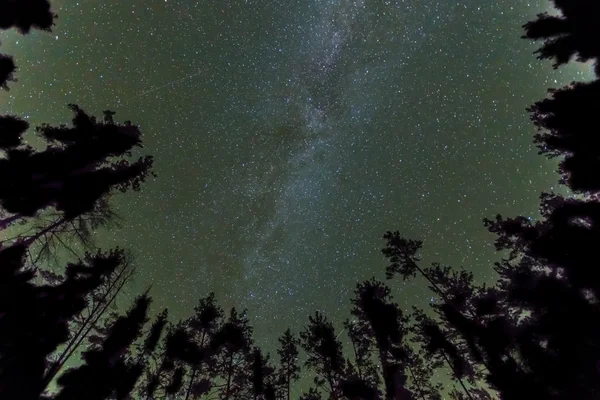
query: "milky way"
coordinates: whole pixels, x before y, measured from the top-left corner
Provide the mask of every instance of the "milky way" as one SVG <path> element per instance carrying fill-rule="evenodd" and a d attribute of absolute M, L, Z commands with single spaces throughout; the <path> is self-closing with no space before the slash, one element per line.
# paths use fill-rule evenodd
<path fill-rule="evenodd" d="M 473 0 L 254 1 L 212 0 L 193 2 L 131 0 L 111 3 L 92 1 L 61 2 L 55 31 L 22 37 L 10 32 L 0 35 L 3 50 L 15 56 L 20 69 L 11 91 L 0 93 L 0 111 L 26 116 L 32 124 L 68 121 L 67 103 L 76 103 L 97 116 L 104 109 L 115 109 L 117 118 L 141 124 L 146 152 L 155 155 L 158 178 L 146 184 L 142 193 L 121 195 L 115 203 L 126 221 L 120 231 L 99 233 L 99 245 L 123 244 L 135 250 L 140 271 L 129 296 L 151 285 L 156 308 L 168 305 L 173 318 L 187 316 L 199 297 L 214 290 L 225 306 L 247 307 L 259 342 L 269 350 L 277 335 L 289 325 L 297 331 L 316 308 L 326 312 L 338 328 L 347 316 L 348 299 L 357 280 L 383 276 L 385 264 L 380 252 L 384 231 L 397 228 L 410 237 L 424 240 L 423 262 L 436 261 L 473 270 L 479 282 L 493 280 L 490 265 L 498 258 L 481 220 L 496 214 L 536 216 L 537 194 L 556 187 L 555 164 L 539 157 L 531 143 L 533 130 L 524 108 L 545 95 L 546 88 L 559 86 L 586 73 L 586 68 L 566 68 L 556 71 L 533 57 L 534 46 L 520 39 L 522 24 L 547 7 L 546 1 L 507 0 L 489 3 Z M 401 307 L 424 306 L 432 300 L 422 281 L 391 283 Z"/>

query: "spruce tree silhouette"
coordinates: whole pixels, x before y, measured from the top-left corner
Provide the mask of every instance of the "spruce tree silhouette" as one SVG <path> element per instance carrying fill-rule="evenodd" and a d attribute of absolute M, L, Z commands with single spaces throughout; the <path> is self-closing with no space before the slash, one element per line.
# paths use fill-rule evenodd
<path fill-rule="evenodd" d="M 291 330 L 288 328 L 278 339 L 279 343 L 279 347 L 277 351 L 280 359 L 279 368 L 277 371 L 277 385 L 281 394 L 281 397 L 285 400 L 291 400 L 291 385 L 300 378 L 299 354 L 298 347 L 300 343 L 298 338 L 292 334 Z"/>
<path fill-rule="evenodd" d="M 219 398 L 223 400 L 234 399 L 239 395 L 243 393 L 247 394 L 249 390 L 250 372 L 244 366 L 253 344 L 252 335 L 252 329 L 247 318 L 245 309 L 241 314 L 233 307 L 226 322 L 223 326 L 215 335 L 210 346 L 217 353 L 215 371 L 217 376 L 224 384 L 219 391 Z"/>
<path fill-rule="evenodd" d="M 431 357 L 438 357 L 451 369 L 453 378 L 459 382 L 466 396 L 471 400 L 474 399 L 463 380 L 467 366 L 466 362 L 456 347 L 444 334 L 436 322 L 420 310 L 414 309 L 415 324 L 413 328 L 416 335 L 415 341 L 420 344 L 427 354 Z"/>
<path fill-rule="evenodd" d="M 167 323 L 166 328 L 167 332 L 162 341 L 148 359 L 142 380 L 137 392 L 140 398 L 148 400 L 167 396 L 179 393 L 182 389 L 185 370 L 184 366 L 190 358 L 188 353 L 195 353 L 196 349 L 192 341 L 187 332 L 184 324 L 180 323 L 176 326 Z M 198 354 L 192 354 L 194 357 Z"/>
<path fill-rule="evenodd" d="M 549 158 L 562 157 L 558 171 L 561 176 L 560 183 L 568 185 L 574 192 L 584 194 L 592 194 L 600 190 L 600 178 L 597 173 L 599 163 L 596 150 L 600 145 L 600 141 L 592 128 L 597 124 L 597 116 L 600 111 L 600 81 L 596 80 L 588 83 L 575 83 L 560 89 L 549 89 L 549 97 L 536 103 L 528 109 L 531 118 L 538 130 L 534 140 L 541 152 Z"/>
<path fill-rule="evenodd" d="M 346 375 L 348 378 L 353 377 L 353 379 L 363 381 L 366 386 L 375 389 L 374 398 L 380 398 L 381 396 L 379 389 L 381 382 L 379 374 L 379 370 L 373 361 L 372 352 L 373 354 L 373 339 L 371 333 L 370 325 L 362 323 L 358 325 L 355 320 L 345 320 L 344 327 L 352 346 L 354 358 L 354 363 L 348 360 L 349 364 Z"/>
<path fill-rule="evenodd" d="M 442 400 L 441 393 L 443 389 L 441 382 L 434 382 L 433 378 L 435 371 L 444 364 L 434 359 L 435 358 L 427 357 L 424 353 L 413 350 L 411 346 L 404 346 L 405 355 L 404 362 L 409 373 L 410 378 L 407 384 L 407 388 L 412 392 L 415 399 L 426 400 Z"/>
<path fill-rule="evenodd" d="M 266 400 L 275 398 L 274 377 L 274 373 L 275 369 L 270 365 L 270 358 L 268 354 L 264 355 L 260 348 L 254 347 L 248 358 L 248 366 L 251 371 L 250 381 L 251 383 L 251 398 L 255 400 Z"/>
<path fill-rule="evenodd" d="M 72 368 L 59 377 L 58 383 L 61 388 L 54 400 L 65 400 L 94 399 L 103 400 L 108 398 L 125 399 L 129 394 L 135 384 L 130 377 L 132 373 L 137 373 L 137 369 L 128 362 L 127 357 L 129 348 L 140 336 L 147 319 L 147 313 L 151 300 L 147 293 L 135 299 L 134 304 L 126 314 L 114 321 L 107 336 L 101 345 L 90 348 L 82 353 L 83 366 Z"/>
<path fill-rule="evenodd" d="M 127 283 L 129 283 L 135 271 L 131 254 L 127 250 L 117 249 L 119 256 L 119 264 L 111 271 L 102 277 L 102 283 L 88 294 L 85 310 L 73 318 L 69 324 L 69 339 L 59 353 L 56 353 L 54 359 L 49 362 L 44 377 L 44 385 L 48 385 L 53 380 L 70 358 L 77 353 L 81 347 L 92 341 L 100 327 L 109 317 L 108 312 Z M 58 283 L 62 280 L 58 278 Z"/>
<path fill-rule="evenodd" d="M 25 121 L 15 116 L 0 116 L 0 150 L 8 150 L 19 146 L 21 143 L 22 136 L 29 127 L 29 124 Z M 2 67 L 2 62 L 0 57 L 0 72 Z"/>
<path fill-rule="evenodd" d="M 36 29 L 46 31 L 50 31 L 54 23 L 56 16 L 51 10 L 51 6 L 49 0 L 21 0 L 17 1 L 11 0 L 0 0 L 0 29 L 7 29 L 16 28 L 20 33 L 24 34 L 29 33 L 31 29 Z"/>
<path fill-rule="evenodd" d="M 597 62 L 600 58 L 600 45 L 598 41 L 600 34 L 600 28 L 597 22 L 597 18 L 600 14 L 600 6 L 596 1 L 582 0 L 552 0 L 554 7 L 560 11 L 560 16 L 551 16 L 546 13 L 538 14 L 537 19 L 524 24 L 525 34 L 523 38 L 534 40 L 543 40 L 543 45 L 536 51 L 539 59 L 553 59 L 555 69 L 567 63 L 576 57 L 577 61 L 585 62 L 591 60 L 596 61 L 596 72 L 600 74 L 600 67 Z"/>
<path fill-rule="evenodd" d="M 8 82 L 16 82 L 17 80 L 15 76 L 16 70 L 16 66 L 13 57 L 0 53 L 0 89 L 9 90 Z M 6 135 L 5 130 L 6 128 L 0 125 L 0 140 L 7 140 L 2 137 Z M 7 132 L 9 134 L 11 133 Z"/>
<path fill-rule="evenodd" d="M 403 316 L 397 304 L 393 303 L 390 288 L 373 278 L 357 285 L 355 292 L 355 298 L 351 300 L 353 306 L 351 313 L 356 319 L 356 323 L 371 340 L 375 344 L 381 365 L 383 378 L 385 385 L 386 399 L 395 399 L 399 385 L 404 386 L 407 379 L 405 370 L 407 355 L 404 346 L 403 340 L 407 331 L 403 324 Z"/>
<path fill-rule="evenodd" d="M 323 314 L 317 311 L 313 316 L 309 316 L 309 323 L 300 334 L 301 341 L 301 345 L 307 354 L 306 367 L 314 370 L 317 375 L 314 380 L 317 389 L 323 390 L 328 394 L 328 398 L 332 400 L 336 400 L 341 398 L 341 386 L 345 365 L 343 354 L 342 344 L 337 338 L 333 325 Z"/>
<path fill-rule="evenodd" d="M 129 155 L 134 147 L 141 147 L 140 130 L 128 121 L 123 125 L 115 124 L 113 118 L 114 113 L 105 110 L 103 122 L 97 122 L 95 118 L 89 116 L 76 105 L 69 105 L 75 114 L 72 128 L 64 126 L 54 127 L 43 125 L 37 128 L 37 132 L 51 144 L 45 151 L 37 152 L 27 145 L 6 152 L 6 158 L 0 160 L 0 175 L 6 183 L 0 187 L 0 203 L 7 212 L 23 216 L 34 216 L 37 212 L 51 206 L 63 214 L 63 219 L 59 220 L 26 241 L 28 245 L 47 231 L 55 228 L 59 225 L 93 209 L 97 200 L 117 189 L 124 192 L 130 189 L 137 191 L 150 172 L 152 156 L 142 157 L 132 163 L 122 157 Z"/>
<path fill-rule="evenodd" d="M 207 351 L 216 333 L 221 327 L 223 323 L 224 312 L 220 306 L 216 303 L 215 294 L 211 292 L 209 295 L 199 300 L 198 304 L 194 309 L 194 315 L 187 322 L 187 327 L 188 333 L 191 339 L 199 349 L 205 349 L 196 360 L 192 360 L 190 376 L 187 383 L 187 387 L 185 399 L 194 398 L 198 398 L 212 389 L 215 377 L 213 370 L 215 369 L 217 353 L 213 352 Z"/>
<path fill-rule="evenodd" d="M 36 286 L 34 282 L 36 274 L 35 269 L 25 269 L 23 265 L 25 250 L 24 245 L 14 245 L 0 251 L 0 336 L 0 396 L 4 399 L 37 399 L 45 388 L 44 377 L 47 357 L 56 350 L 59 345 L 66 342 L 69 336 L 68 322 L 85 308 L 88 294 L 101 284 L 104 277 L 112 272 L 122 261 L 122 252 L 118 249 L 107 253 L 87 254 L 81 263 L 67 265 L 64 279 L 60 284 Z"/>

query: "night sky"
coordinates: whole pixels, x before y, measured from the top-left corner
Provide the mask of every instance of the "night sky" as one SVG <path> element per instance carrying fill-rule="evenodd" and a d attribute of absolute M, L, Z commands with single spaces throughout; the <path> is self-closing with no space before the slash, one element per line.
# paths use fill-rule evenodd
<path fill-rule="evenodd" d="M 398 229 L 408 237 L 424 240 L 423 259 L 473 270 L 479 281 L 491 281 L 491 263 L 498 258 L 481 218 L 497 214 L 536 216 L 539 192 L 556 186 L 555 166 L 536 153 L 526 107 L 545 95 L 545 90 L 589 75 L 585 66 L 552 70 L 549 63 L 535 60 L 534 45 L 521 39 L 521 25 L 549 7 L 546 0 L 482 2 L 478 0 L 274 0 L 137 1 L 53 0 L 59 18 L 52 34 L 36 32 L 25 37 L 9 31 L 0 34 L 3 52 L 13 54 L 20 69 L 10 92 L 0 92 L 0 112 L 26 116 L 32 124 L 70 122 L 68 103 L 76 103 L 95 116 L 110 108 L 120 121 L 130 120 L 142 127 L 146 153 L 155 155 L 158 178 L 146 184 L 142 192 L 116 196 L 119 211 L 125 219 L 123 230 L 100 234 L 99 245 L 121 244 L 136 251 L 139 272 L 130 293 L 136 293 L 151 285 L 156 308 L 169 306 L 173 319 L 188 316 L 198 298 L 214 290 L 224 306 L 247 307 L 260 345 L 271 343 L 288 325 L 297 331 L 315 309 L 323 310 L 339 327 L 349 308 L 348 300 L 357 280 L 383 276 L 385 261 L 380 252 L 383 232 Z M 423 306 L 432 300 L 422 281 L 393 282 L 395 297 L 403 307 Z"/>

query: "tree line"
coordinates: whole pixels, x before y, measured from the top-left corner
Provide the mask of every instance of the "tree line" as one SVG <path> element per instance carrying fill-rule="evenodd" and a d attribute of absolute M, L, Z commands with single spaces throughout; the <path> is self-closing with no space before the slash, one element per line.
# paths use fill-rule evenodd
<path fill-rule="evenodd" d="M 407 314 L 393 299 L 389 285 L 375 278 L 357 283 L 343 331 L 337 332 L 327 316 L 316 311 L 299 332 L 282 331 L 276 357 L 267 354 L 254 343 L 252 327 L 244 309 L 223 310 L 212 292 L 199 300 L 190 319 L 170 322 L 166 308 L 149 319 L 152 300 L 148 292 L 138 295 L 125 313 L 114 311 L 115 301 L 137 270 L 131 253 L 124 249 L 96 250 L 93 239 L 95 231 L 118 221 L 109 199 L 118 192 L 139 191 L 147 179 L 155 177 L 152 156 L 133 157 L 133 150 L 142 147 L 142 133 L 135 124 L 115 122 L 115 113 L 107 110 L 99 120 L 72 103 L 72 124 L 37 126 L 34 132 L 46 145 L 37 150 L 22 140 L 30 125 L 17 115 L 0 116 L 0 231 L 4 232 L 0 248 L 0 398 L 5 399 L 248 399 L 259 400 L 374 399 L 433 400 L 447 396 L 456 400 L 600 399 L 600 277 L 596 247 L 600 242 L 600 160 L 597 116 L 600 111 L 600 3 L 586 0 L 552 0 L 560 15 L 541 14 L 524 25 L 524 39 L 541 41 L 537 56 L 558 68 L 574 60 L 593 63 L 596 79 L 556 89 L 527 109 L 537 130 L 534 139 L 541 155 L 559 160 L 560 183 L 570 190 L 570 197 L 547 192 L 540 195 L 540 220 L 533 221 L 523 216 L 485 218 L 483 226 L 496 235 L 495 246 L 504 256 L 492 266 L 498 279 L 491 285 L 476 285 L 471 272 L 438 264 L 424 265 L 418 256 L 424 242 L 403 236 L 398 230 L 383 234 L 382 256 L 387 259 L 386 278 L 408 280 L 420 276 L 428 282 L 428 288 L 439 300 L 428 311 L 415 308 Z M 33 29 L 50 31 L 56 18 L 48 0 L 0 1 L 0 29 L 15 29 L 25 35 Z M 16 81 L 17 66 L 11 56 L 0 54 L 0 87 L 7 91 Z M 75 256 L 58 274 L 47 268 L 48 261 L 65 249 Z M 441 369 L 449 372 L 456 387 L 447 395 L 432 376 Z M 313 377 L 311 389 L 297 396 L 295 389 L 302 374 Z M 351 348 L 344 349 L 339 336 L 345 333 Z"/>

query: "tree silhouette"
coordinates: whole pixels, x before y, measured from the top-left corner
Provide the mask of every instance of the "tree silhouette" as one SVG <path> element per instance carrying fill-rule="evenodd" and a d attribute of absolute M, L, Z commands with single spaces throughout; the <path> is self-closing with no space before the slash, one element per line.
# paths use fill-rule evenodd
<path fill-rule="evenodd" d="M 30 399 L 37 398 L 45 387 L 44 376 L 48 356 L 54 352 L 58 346 L 68 340 L 69 333 L 68 322 L 86 307 L 86 297 L 102 283 L 104 277 L 116 269 L 121 261 L 119 250 L 104 253 L 88 254 L 82 262 L 67 265 L 64 278 L 59 285 L 34 285 L 36 270 L 23 268 L 23 259 L 26 248 L 22 245 L 16 245 L 0 250 L 0 329 L 0 391 L 2 398 L 13 399 Z"/>
<path fill-rule="evenodd" d="M 585 194 L 592 194 L 600 189 L 600 177 L 594 171 L 598 170 L 599 163 L 596 150 L 600 145 L 600 141 L 592 128 L 597 124 L 596 117 L 600 109 L 600 81 L 596 80 L 588 83 L 575 83 L 560 89 L 549 89 L 549 97 L 536 103 L 528 109 L 531 118 L 538 130 L 534 138 L 540 152 L 550 158 L 562 157 L 558 171 L 561 176 L 560 183 L 568 185 L 574 192 Z"/>
<path fill-rule="evenodd" d="M 278 378 L 278 384 L 285 400 L 291 400 L 291 387 L 292 383 L 297 381 L 300 377 L 299 355 L 298 346 L 300 343 L 299 339 L 293 335 L 289 327 L 278 340 L 280 346 L 277 352 L 280 358 L 280 365 L 277 372 Z"/>
<path fill-rule="evenodd" d="M 8 82 L 16 82 L 17 80 L 14 75 L 17 69 L 14 61 L 13 57 L 0 53 L 0 89 L 9 90 Z M 3 122 L 0 126 L 0 148 L 4 148 L 6 142 L 12 144 L 10 140 L 14 140 L 14 131 L 9 130 L 8 127 Z M 5 117 L 0 117 L 1 118 L 7 118 Z"/>
<path fill-rule="evenodd" d="M 180 323 L 176 326 L 167 323 L 166 330 L 167 332 L 162 341 L 152 353 L 148 356 L 141 384 L 138 389 L 138 393 L 139 397 L 147 400 L 163 396 L 174 395 L 179 393 L 183 388 L 186 362 L 190 359 L 189 353 L 194 353 L 195 347 L 186 329 L 185 325 Z M 191 354 L 195 356 L 198 354 Z"/>
<path fill-rule="evenodd" d="M 313 316 L 309 316 L 309 323 L 300 334 L 302 348 L 307 352 L 307 358 L 305 365 L 316 372 L 315 383 L 316 387 L 327 392 L 330 399 L 335 400 L 341 398 L 340 385 L 342 381 L 345 364 L 343 356 L 342 344 L 337 338 L 333 325 L 324 315 L 317 311 Z"/>
<path fill-rule="evenodd" d="M 433 376 L 435 372 L 442 364 L 433 359 L 429 358 L 422 352 L 417 352 L 409 346 L 405 346 L 404 350 L 406 354 L 404 358 L 404 362 L 410 378 L 406 386 L 410 391 L 415 399 L 428 400 L 441 400 L 442 383 L 434 383 Z"/>
<path fill-rule="evenodd" d="M 130 253 L 118 248 L 112 251 L 112 255 L 118 263 L 115 268 L 103 276 L 101 282 L 93 291 L 89 292 L 86 298 L 86 307 L 69 321 L 69 340 L 61 351 L 49 365 L 44 375 L 44 385 L 47 386 L 56 376 L 66 363 L 96 331 L 101 324 L 111 306 L 114 306 L 117 297 L 124 287 L 131 279 L 135 270 Z"/>
<path fill-rule="evenodd" d="M 372 353 L 374 349 L 370 326 L 363 323 L 357 325 L 356 320 L 346 320 L 344 323 L 344 328 L 347 333 L 349 339 L 352 346 L 354 358 L 354 362 L 350 362 L 352 370 L 350 370 L 345 374 L 349 377 L 352 376 L 361 381 L 367 386 L 375 390 L 374 397 L 380 397 L 379 389 L 380 383 L 379 371 L 373 361 Z"/>
<path fill-rule="evenodd" d="M 207 351 L 209 346 L 218 330 L 221 326 L 223 322 L 224 312 L 216 302 L 214 293 L 210 293 L 209 295 L 199 300 L 198 305 L 194 308 L 195 313 L 187 322 L 188 332 L 191 339 L 199 349 L 204 349 L 197 359 L 192 360 L 190 376 L 187 385 L 186 395 L 185 399 L 198 397 L 212 389 L 214 377 L 213 370 L 216 364 L 216 353 Z"/>
<path fill-rule="evenodd" d="M 556 68 L 567 63 L 574 57 L 581 62 L 592 60 L 596 61 L 596 72 L 600 71 L 597 61 L 600 57 L 600 46 L 598 42 L 600 35 L 600 29 L 597 23 L 597 18 L 600 13 L 600 7 L 597 2 L 584 0 L 552 0 L 553 6 L 560 11 L 560 16 L 551 16 L 546 13 L 538 14 L 537 19 L 524 24 L 525 34 L 523 38 L 534 40 L 543 40 L 542 46 L 536 51 L 539 59 L 552 59 Z"/>
<path fill-rule="evenodd" d="M 246 316 L 246 312 L 238 313 L 236 309 L 232 308 L 226 322 L 223 326 L 215 335 L 211 344 L 211 348 L 215 349 L 219 349 L 217 353 L 215 371 L 220 380 L 224 383 L 219 392 L 219 398 L 223 400 L 234 398 L 239 394 L 248 391 L 249 373 L 251 372 L 244 368 L 249 353 L 252 345 L 252 329 Z"/>
<path fill-rule="evenodd" d="M 14 214 L 9 221 L 13 221 L 15 216 L 26 217 L 34 216 L 40 211 L 52 207 L 62 214 L 60 218 L 24 241 L 27 246 L 46 233 L 83 214 L 92 211 L 97 201 L 115 190 L 126 191 L 130 189 L 137 191 L 150 173 L 152 156 L 141 157 L 131 164 L 124 156 L 130 155 L 133 147 L 141 147 L 141 133 L 137 127 L 128 122 L 122 125 L 114 123 L 112 111 L 105 111 L 103 122 L 98 122 L 95 117 L 90 117 L 76 105 L 69 105 L 75 114 L 72 129 L 66 126 L 54 127 L 45 124 L 37 128 L 37 133 L 50 144 L 44 151 L 34 151 L 31 147 L 22 145 L 6 151 L 6 157 L 0 160 L 0 175 L 5 183 L 0 189 L 0 203 L 7 212 Z M 0 227 L 5 228 L 9 225 L 5 218 Z"/>
<path fill-rule="evenodd" d="M 303 393 L 300 397 L 299 400 L 321 400 L 322 398 L 320 393 L 317 389 L 313 388 L 310 388 L 308 392 Z"/>
<path fill-rule="evenodd" d="M 151 299 L 146 293 L 136 299 L 131 309 L 123 316 L 114 321 L 106 338 L 100 346 L 92 346 L 81 355 L 84 362 L 82 366 L 69 369 L 57 380 L 61 388 L 60 392 L 55 396 L 55 400 L 95 399 L 102 400 L 111 397 L 124 400 L 132 390 L 136 380 L 131 376 L 138 373 L 138 369 L 127 360 L 128 348 L 140 337 L 144 325 L 147 321 L 147 314 Z"/>
<path fill-rule="evenodd" d="M 269 355 L 264 355 L 259 347 L 254 347 L 248 358 L 248 362 L 251 373 L 250 377 L 251 389 L 251 398 L 255 400 L 274 400 L 275 396 L 274 373 L 275 369 L 270 364 Z"/>
<path fill-rule="evenodd" d="M 357 284 L 355 292 L 355 298 L 351 300 L 353 306 L 351 313 L 356 318 L 357 324 L 364 333 L 376 346 L 382 368 L 382 372 L 387 399 L 395 399 L 398 385 L 404 386 L 407 378 L 405 370 L 405 360 L 407 355 L 404 348 L 403 339 L 406 333 L 406 329 L 403 325 L 403 316 L 397 304 L 392 302 L 391 291 L 386 285 L 374 279 Z"/>
<path fill-rule="evenodd" d="M 20 33 L 24 34 L 29 33 L 31 29 L 36 29 L 46 31 L 50 31 L 54 23 L 56 16 L 51 10 L 51 6 L 48 0 L 22 0 L 18 1 L 8 0 L 0 0 L 0 29 L 7 29 L 16 28 Z"/>

